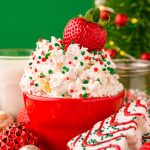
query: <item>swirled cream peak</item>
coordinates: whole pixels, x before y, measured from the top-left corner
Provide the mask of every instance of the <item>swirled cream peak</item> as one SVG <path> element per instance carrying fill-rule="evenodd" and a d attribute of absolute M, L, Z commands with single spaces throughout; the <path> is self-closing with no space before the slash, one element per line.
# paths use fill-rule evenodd
<path fill-rule="evenodd" d="M 41 39 L 37 42 L 37 46 L 31 57 L 29 64 L 25 67 L 25 71 L 20 84 L 23 91 L 33 95 L 49 97 L 67 97 L 76 98 L 83 97 L 81 98 L 94 97 L 99 97 L 112 96 L 116 95 L 122 91 L 123 87 L 121 83 L 119 83 L 117 74 L 115 74 L 115 65 L 112 61 L 109 55 L 105 50 L 99 51 L 88 52 L 87 48 L 81 47 L 77 44 L 71 44 L 65 51 L 61 39 L 56 39 L 55 37 L 51 37 L 51 42 L 47 41 L 48 40 Z"/>

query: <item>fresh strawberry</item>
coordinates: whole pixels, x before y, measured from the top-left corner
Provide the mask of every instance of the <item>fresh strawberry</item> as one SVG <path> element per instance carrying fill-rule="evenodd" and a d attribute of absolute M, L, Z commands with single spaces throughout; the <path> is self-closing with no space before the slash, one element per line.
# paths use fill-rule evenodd
<path fill-rule="evenodd" d="M 18 114 L 17 119 L 18 123 L 19 122 L 29 123 L 30 122 L 29 117 L 27 113 L 27 110 L 24 108 L 22 108 Z"/>
<path fill-rule="evenodd" d="M 141 150 L 150 150 L 150 142 L 146 142 L 145 145 L 144 143 L 140 149 Z"/>
<path fill-rule="evenodd" d="M 18 149 L 25 145 L 32 144 L 38 146 L 38 137 L 37 135 L 29 124 L 21 123 L 13 123 L 5 127 L 0 135 L 0 150 L 20 150 Z"/>
<path fill-rule="evenodd" d="M 71 19 L 66 26 L 64 30 L 63 39 L 64 37 L 64 44 L 68 46 L 73 42 L 78 44 L 81 46 L 88 48 L 89 51 L 96 50 L 101 50 L 104 46 L 106 39 L 106 31 L 102 26 L 101 28 L 100 23 L 99 10 L 96 9 L 95 11 L 93 10 L 88 12 L 88 15 L 85 15 L 88 17 L 80 17 Z"/>

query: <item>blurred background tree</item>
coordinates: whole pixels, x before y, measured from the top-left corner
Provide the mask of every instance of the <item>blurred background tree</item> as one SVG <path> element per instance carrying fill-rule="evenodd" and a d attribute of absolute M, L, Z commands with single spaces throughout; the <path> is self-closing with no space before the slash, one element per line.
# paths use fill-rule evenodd
<path fill-rule="evenodd" d="M 127 53 L 137 58 L 143 57 L 144 53 L 144 57 L 148 57 L 150 60 L 150 0 L 105 0 L 97 0 L 97 4 L 99 2 L 99 4 L 113 9 L 115 11 L 114 12 L 110 14 L 110 24 L 108 24 L 107 29 L 108 34 L 107 38 L 107 42 L 105 46 L 106 48 L 111 49 L 111 53 L 115 56 L 115 51 L 120 51 L 116 53 L 118 57 L 120 57 L 124 56 L 126 52 Z"/>

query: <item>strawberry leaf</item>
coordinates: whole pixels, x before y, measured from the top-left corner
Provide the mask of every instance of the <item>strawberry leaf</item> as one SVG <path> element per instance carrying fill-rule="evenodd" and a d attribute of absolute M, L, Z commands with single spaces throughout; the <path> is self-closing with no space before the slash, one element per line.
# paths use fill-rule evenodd
<path fill-rule="evenodd" d="M 89 9 L 86 13 L 85 17 L 87 21 L 93 22 L 93 14 L 95 9 L 94 8 L 90 8 L 92 9 Z"/>
<path fill-rule="evenodd" d="M 94 11 L 93 16 L 93 20 L 94 22 L 98 22 L 100 18 L 100 12 L 99 8 L 96 8 Z"/>

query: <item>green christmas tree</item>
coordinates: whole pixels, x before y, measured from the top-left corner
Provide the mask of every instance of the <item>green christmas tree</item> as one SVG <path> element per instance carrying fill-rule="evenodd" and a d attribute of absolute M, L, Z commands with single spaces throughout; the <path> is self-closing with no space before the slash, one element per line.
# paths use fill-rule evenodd
<path fill-rule="evenodd" d="M 135 57 L 136 58 L 140 58 L 141 54 L 144 52 L 149 52 L 150 54 L 150 0 L 107 0 L 104 5 L 113 9 L 114 11 L 115 12 L 110 14 L 110 24 L 107 25 L 107 33 L 108 31 L 107 42 L 105 46 L 105 47 L 111 49 L 115 49 L 120 52 L 118 54 L 124 55 L 124 52 L 129 54 Z M 121 14 L 125 14 L 127 18 L 127 22 L 123 17 L 118 18 L 118 22 L 115 21 L 116 15 L 120 15 Z M 122 23 L 123 24 L 119 26 L 119 22 L 120 20 L 120 24 Z"/>

